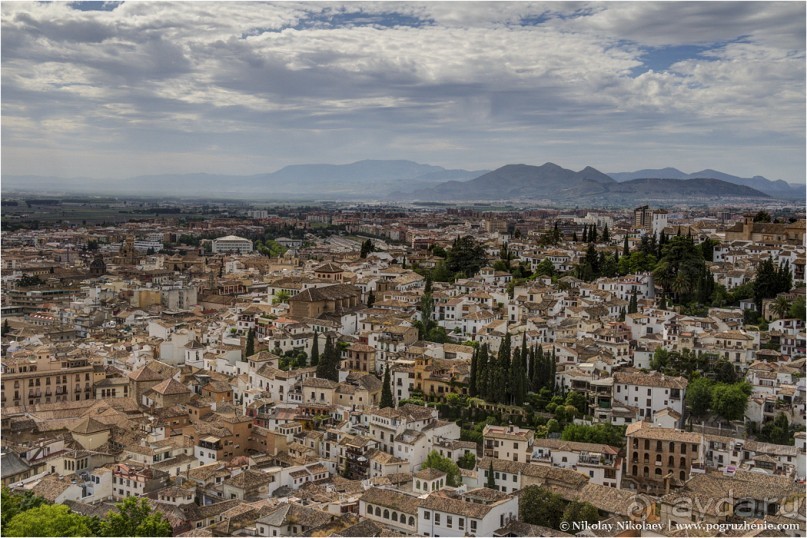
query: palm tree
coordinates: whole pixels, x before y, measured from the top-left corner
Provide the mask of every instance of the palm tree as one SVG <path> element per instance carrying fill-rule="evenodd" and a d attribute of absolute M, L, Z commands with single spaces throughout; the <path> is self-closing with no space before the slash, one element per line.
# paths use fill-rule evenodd
<path fill-rule="evenodd" d="M 671 287 L 677 298 L 680 302 L 681 297 L 688 295 L 692 289 L 692 281 L 687 278 L 683 273 L 679 273 L 672 282 Z"/>
<path fill-rule="evenodd" d="M 283 290 L 276 292 L 273 302 L 273 304 L 287 303 L 291 295 L 288 291 Z"/>
<path fill-rule="evenodd" d="M 770 309 L 773 314 L 777 316 L 777 318 L 782 319 L 788 316 L 790 310 L 791 304 L 789 300 L 785 297 L 780 296 L 776 298 L 774 302 L 771 304 Z"/>

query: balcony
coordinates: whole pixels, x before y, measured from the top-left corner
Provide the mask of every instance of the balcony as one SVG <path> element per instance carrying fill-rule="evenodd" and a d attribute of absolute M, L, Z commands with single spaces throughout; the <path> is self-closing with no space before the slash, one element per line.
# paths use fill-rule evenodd
<path fill-rule="evenodd" d="M 706 472 L 706 468 L 704 464 L 700 462 L 692 462 L 690 470 L 690 474 L 705 474 Z"/>

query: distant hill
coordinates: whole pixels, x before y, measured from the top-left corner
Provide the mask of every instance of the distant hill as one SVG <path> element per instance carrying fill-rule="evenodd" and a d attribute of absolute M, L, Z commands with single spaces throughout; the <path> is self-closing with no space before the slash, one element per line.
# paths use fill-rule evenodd
<path fill-rule="evenodd" d="M 264 199 L 290 197 L 317 199 L 323 196 L 341 198 L 369 198 L 382 196 L 391 190 L 403 187 L 408 189 L 423 188 L 445 181 L 470 179 L 487 172 L 451 169 L 404 160 L 366 160 L 344 165 L 319 164 L 287 166 L 275 172 L 255 175 L 233 175 L 200 173 L 147 175 L 118 180 L 105 180 L 82 178 L 62 178 L 35 176 L 3 176 L 3 190 L 37 190 L 63 192 L 90 192 L 104 194 L 138 194 L 204 196 L 259 196 Z"/>
<path fill-rule="evenodd" d="M 543 165 L 509 164 L 493 171 L 452 169 L 404 160 L 364 160 L 348 164 L 308 164 L 287 166 L 271 173 L 248 175 L 211 174 L 203 173 L 148 175 L 114 180 L 2 175 L 2 192 L 21 191 L 32 193 L 89 193 L 101 195 L 127 195 L 244 198 L 259 200 L 323 200 L 353 200 L 472 201 L 527 200 L 564 205 L 615 206 L 649 202 L 670 203 L 676 201 L 691 202 L 722 198 L 777 198 L 804 199 L 804 185 L 800 190 L 782 181 L 773 182 L 759 177 L 744 179 L 707 169 L 693 177 L 674 168 L 607 175 L 589 166 L 577 172 L 549 162 Z"/>
<path fill-rule="evenodd" d="M 563 168 L 553 163 L 547 163 L 541 166 L 519 164 L 507 165 L 468 181 L 451 181 L 439 184 L 432 188 L 414 192 L 411 196 L 417 199 L 462 200 L 501 200 L 526 199 L 567 198 L 596 193 L 604 191 L 604 185 L 616 183 L 613 179 L 589 166 L 578 172 Z"/>
<path fill-rule="evenodd" d="M 407 195 L 398 192 L 390 196 L 399 199 L 471 201 L 516 200 L 545 200 L 565 204 L 574 203 L 594 205 L 612 204 L 619 205 L 647 201 L 683 201 L 716 198 L 770 198 L 766 194 L 746 186 L 742 186 L 711 178 L 677 179 L 648 178 L 619 182 L 591 167 L 587 167 L 578 172 L 563 168 L 553 163 L 547 163 L 541 166 L 520 165 L 507 165 L 469 181 L 450 181 Z"/>
<path fill-rule="evenodd" d="M 776 198 L 797 199 L 804 199 L 807 192 L 805 184 L 793 184 L 780 180 L 770 180 L 761 176 L 755 176 L 751 178 L 742 178 L 711 169 L 707 169 L 690 174 L 685 173 L 675 168 L 668 168 L 658 169 L 646 169 L 630 172 L 609 173 L 608 175 L 619 182 L 647 178 L 684 179 L 711 178 L 752 188 Z"/>

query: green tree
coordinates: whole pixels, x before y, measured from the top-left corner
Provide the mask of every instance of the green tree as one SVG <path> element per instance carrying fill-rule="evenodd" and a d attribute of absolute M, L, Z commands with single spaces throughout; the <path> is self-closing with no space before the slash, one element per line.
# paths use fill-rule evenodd
<path fill-rule="evenodd" d="M 317 366 L 319 362 L 319 333 L 314 333 L 313 341 L 312 345 L 311 354 L 311 366 Z"/>
<path fill-rule="evenodd" d="M 340 357 L 340 352 L 338 346 L 334 345 L 332 338 L 328 334 L 323 353 L 317 364 L 316 377 L 330 380 L 338 382 L 338 378 Z"/>
<path fill-rule="evenodd" d="M 779 319 L 787 317 L 790 311 L 791 306 L 791 302 L 787 298 L 783 296 L 778 296 L 773 302 L 770 306 L 771 312 Z"/>
<path fill-rule="evenodd" d="M 775 444 L 784 445 L 794 445 L 794 438 L 791 433 L 788 419 L 784 413 L 779 413 L 774 420 L 763 425 L 759 437 L 760 440 Z"/>
<path fill-rule="evenodd" d="M 603 231 L 601 241 L 606 243 L 610 241 L 610 235 L 608 225 L 606 224 Z"/>
<path fill-rule="evenodd" d="M 91 529 L 89 523 L 89 518 L 72 512 L 66 505 L 60 505 L 44 504 L 18 513 L 9 519 L 4 532 L 4 536 L 28 536 L 32 537 L 49 536 L 87 536 L 91 534 Z"/>
<path fill-rule="evenodd" d="M 676 236 L 663 246 L 661 259 L 653 270 L 653 276 L 662 287 L 665 294 L 672 294 L 679 303 L 688 303 L 690 296 L 695 290 L 695 284 L 702 278 L 707 269 L 700 249 L 696 248 L 691 237 Z"/>
<path fill-rule="evenodd" d="M 555 275 L 555 268 L 552 262 L 547 258 L 546 258 L 536 265 L 536 268 L 532 278 L 540 276 L 550 276 L 550 277 Z"/>
<path fill-rule="evenodd" d="M 375 248 L 371 240 L 369 238 L 364 242 L 362 243 L 360 253 L 360 258 L 365 259 L 369 253 L 375 252 Z"/>
<path fill-rule="evenodd" d="M 587 502 L 572 501 L 567 506 L 562 515 L 562 521 L 567 523 L 572 526 L 572 528 L 581 528 L 579 527 L 574 527 L 575 523 L 587 522 L 590 526 L 598 522 L 600 518 L 597 510 L 594 506 Z"/>
<path fill-rule="evenodd" d="M 476 465 L 476 456 L 472 452 L 468 452 L 458 459 L 457 464 L 459 468 L 469 470 L 473 469 Z"/>
<path fill-rule="evenodd" d="M 708 413 L 709 408 L 711 404 L 713 383 L 706 378 L 698 378 L 690 383 L 687 388 L 686 395 L 686 403 L 689 410 L 693 417 L 701 418 L 705 417 Z"/>
<path fill-rule="evenodd" d="M 379 406 L 380 408 L 395 407 L 394 402 L 392 390 L 392 384 L 390 375 L 389 366 L 387 365 L 385 369 L 381 397 Z"/>
<path fill-rule="evenodd" d="M 372 307 L 375 302 L 376 299 L 375 294 L 371 289 L 368 293 L 367 301 L 367 305 L 368 307 Z"/>
<path fill-rule="evenodd" d="M 568 424 L 564 429 L 561 435 L 562 440 L 591 443 L 606 444 L 611 446 L 620 447 L 624 445 L 625 441 L 625 427 L 616 426 L 606 423 L 599 423 L 594 425 L 572 424 Z"/>
<path fill-rule="evenodd" d="M 807 310 L 805 307 L 805 296 L 799 296 L 792 304 L 789 311 L 789 317 L 804 320 L 807 316 Z"/>
<path fill-rule="evenodd" d="M 629 242 L 629 238 L 627 232 L 624 237 L 623 248 L 622 254 L 623 258 L 626 258 L 630 256 Z"/>
<path fill-rule="evenodd" d="M 519 520 L 525 523 L 557 529 L 559 529 L 560 524 L 563 520 L 564 506 L 564 501 L 560 496 L 549 491 L 539 486 L 531 485 L 522 490 L 519 497 Z"/>
<path fill-rule="evenodd" d="M 493 464 L 493 460 L 491 459 L 488 467 L 487 476 L 486 487 L 490 489 L 497 489 L 496 487 L 494 473 Z"/>
<path fill-rule="evenodd" d="M 757 212 L 753 219 L 753 222 L 766 223 L 771 223 L 771 217 L 769 213 L 763 210 L 759 210 L 761 211 Z"/>
<path fill-rule="evenodd" d="M 8 319 L 7 319 L 3 321 L 2 328 L 0 328 L 0 336 L 4 336 L 10 333 L 11 330 Z"/>
<path fill-rule="evenodd" d="M 579 414 L 582 415 L 586 414 L 587 408 L 587 401 L 586 396 L 582 393 L 578 392 L 572 389 L 566 396 L 565 405 L 574 407 Z"/>
<path fill-rule="evenodd" d="M 255 354 L 255 344 L 254 346 L 255 333 L 254 329 L 249 329 L 246 340 L 244 355 L 243 360 Z"/>
<path fill-rule="evenodd" d="M 23 512 L 39 506 L 48 502 L 43 498 L 36 495 L 31 491 L 17 492 L 12 493 L 6 486 L 2 486 L 2 498 L 0 501 L 0 517 L 2 520 L 2 529 L 4 529 L 9 520 L 16 515 Z"/>
<path fill-rule="evenodd" d="M 477 397 L 477 379 L 478 373 L 479 351 L 479 347 L 475 347 L 472 355 L 470 369 L 468 387 L 470 397 Z"/>
<path fill-rule="evenodd" d="M 743 419 L 749 396 L 750 396 L 750 387 L 745 383 L 738 383 L 734 384 L 718 384 L 713 387 L 712 392 L 712 396 L 711 407 L 714 412 L 727 421 L 739 420 Z"/>
<path fill-rule="evenodd" d="M 460 471 L 458 465 L 450 459 L 442 456 L 437 451 L 431 450 L 421 468 L 431 468 L 447 473 L 447 485 L 453 487 L 459 487 L 462 483 Z"/>
<path fill-rule="evenodd" d="M 291 294 L 285 290 L 281 290 L 275 293 L 272 303 L 275 304 L 288 303 L 288 301 L 291 297 Z"/>
<path fill-rule="evenodd" d="M 39 276 L 35 275 L 34 276 L 28 275 L 24 275 L 20 278 L 18 283 L 20 287 L 32 287 L 42 285 L 43 283 Z"/>
<path fill-rule="evenodd" d="M 738 378 L 737 372 L 732 364 L 728 361 L 724 359 L 710 362 L 711 369 L 715 374 L 716 381 L 720 383 L 731 384 L 737 382 Z"/>
<path fill-rule="evenodd" d="M 778 293 L 791 291 L 792 277 L 789 270 L 786 266 L 775 267 L 773 261 L 770 257 L 758 264 L 756 275 L 753 281 L 753 295 L 757 308 L 757 312 L 762 312 L 762 303 L 763 299 L 775 298 Z"/>
<path fill-rule="evenodd" d="M 628 314 L 633 314 L 638 312 L 638 300 L 637 293 L 635 290 L 630 297 L 628 306 L 627 311 Z"/>
<path fill-rule="evenodd" d="M 479 351 L 476 380 L 476 395 L 484 400 L 489 398 L 489 360 L 489 348 L 487 343 L 485 343 L 480 346 Z"/>
<path fill-rule="evenodd" d="M 472 236 L 468 235 L 454 240 L 450 249 L 447 253 L 446 260 L 446 265 L 449 271 L 456 273 L 461 272 L 468 276 L 472 276 L 476 274 L 485 262 L 486 257 L 483 246 Z"/>
<path fill-rule="evenodd" d="M 171 525 L 160 512 L 154 511 L 146 498 L 129 497 L 120 502 L 116 503 L 116 510 L 110 511 L 100 524 L 100 528 L 102 536 L 172 536 L 172 530 Z"/>

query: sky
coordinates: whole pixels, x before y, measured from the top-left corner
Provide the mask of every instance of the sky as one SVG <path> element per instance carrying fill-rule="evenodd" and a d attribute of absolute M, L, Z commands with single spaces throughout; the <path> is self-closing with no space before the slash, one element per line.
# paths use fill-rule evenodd
<path fill-rule="evenodd" d="M 805 2 L 417 2 L 125 2 L 1 2 L 1 96 L 2 174 L 113 178 L 166 173 L 258 174 L 302 163 L 348 163 L 365 159 L 404 159 L 451 168 L 492 169 L 511 163 L 540 164 L 551 162 L 576 171 L 590 165 L 606 173 L 672 166 L 689 173 L 709 168 L 744 177 L 755 176 L 805 182 Z"/>

